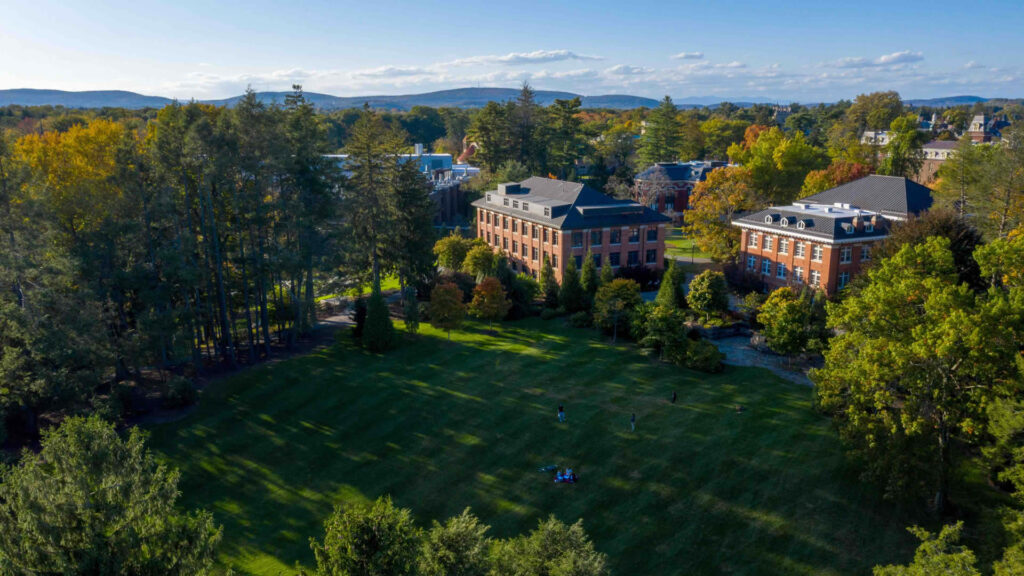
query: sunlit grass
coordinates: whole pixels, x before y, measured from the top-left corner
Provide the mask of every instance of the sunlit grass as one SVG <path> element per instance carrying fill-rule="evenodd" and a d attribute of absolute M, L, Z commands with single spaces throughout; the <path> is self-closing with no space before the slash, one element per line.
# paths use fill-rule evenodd
<path fill-rule="evenodd" d="M 685 236 L 680 228 L 671 228 L 665 243 L 666 245 L 666 255 L 670 257 L 690 258 L 691 256 L 697 258 L 708 258 L 710 255 L 702 251 L 696 246 L 694 240 Z"/>
<path fill-rule="evenodd" d="M 477 324 L 447 336 L 426 326 L 389 355 L 368 355 L 342 334 L 336 346 L 241 374 L 207 388 L 197 411 L 186 420 L 154 428 L 151 445 L 182 471 L 183 505 L 210 509 L 225 529 L 220 565 L 251 574 L 293 573 L 295 563 L 311 564 L 308 537 L 320 535 L 323 521 L 335 504 L 365 501 L 390 493 L 398 505 L 412 508 L 423 526 L 471 507 L 501 537 L 523 532 L 551 513 L 568 522 L 581 517 L 600 550 L 609 554 L 616 574 L 865 574 L 872 565 L 907 559 L 914 545 L 905 525 L 846 465 L 828 421 L 811 410 L 811 391 L 753 368 L 732 368 L 712 376 L 651 362 L 629 346 L 612 346 L 593 332 L 535 320 L 502 324 L 493 337 Z M 583 478 L 576 486 L 556 485 L 536 468 L 550 464 L 571 465 Z M 565 404 L 568 424 L 557 423 L 557 404 Z M 637 413 L 637 432 L 629 432 L 630 413 Z M 675 406 L 668 402 L 673 389 L 680 395 Z"/>

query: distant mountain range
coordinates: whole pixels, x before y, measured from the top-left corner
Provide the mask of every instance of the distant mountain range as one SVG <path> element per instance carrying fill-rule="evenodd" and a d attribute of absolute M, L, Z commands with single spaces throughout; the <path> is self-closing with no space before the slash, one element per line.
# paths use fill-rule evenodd
<path fill-rule="evenodd" d="M 460 88 L 419 94 L 342 97 L 305 91 L 305 97 L 321 110 L 335 110 L 362 107 L 365 103 L 376 109 L 407 110 L 414 106 L 478 108 L 491 101 L 502 102 L 514 99 L 519 93 L 519 89 L 505 88 Z M 70 108 L 94 108 L 113 107 L 134 109 L 163 107 L 175 100 L 169 98 L 144 95 L 127 91 L 86 91 L 78 92 L 38 89 L 0 89 L 0 106 L 17 105 L 33 106 L 48 105 Z M 584 96 L 568 92 L 536 90 L 536 100 L 543 105 L 549 105 L 556 99 L 569 99 L 580 96 L 584 108 L 627 109 L 658 106 L 658 100 L 630 95 L 610 95 Z M 755 103 L 772 103 L 777 101 L 760 98 L 732 98 L 708 96 L 683 98 L 675 101 L 680 108 L 711 107 L 727 100 L 743 108 Z M 942 107 L 989 101 L 979 96 L 953 96 L 940 98 L 906 100 L 908 105 Z M 289 92 L 260 92 L 256 94 L 261 101 L 283 103 Z M 202 101 L 208 104 L 234 106 L 242 96 L 236 96 L 231 98 Z"/>

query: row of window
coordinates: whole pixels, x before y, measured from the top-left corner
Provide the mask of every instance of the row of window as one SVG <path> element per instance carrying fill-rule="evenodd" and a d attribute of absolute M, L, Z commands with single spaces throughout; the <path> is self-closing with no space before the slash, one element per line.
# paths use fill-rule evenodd
<path fill-rule="evenodd" d="M 774 263 L 774 277 L 784 280 L 789 278 L 790 271 L 785 263 L 779 262 Z M 773 262 L 766 258 L 761 260 L 760 270 L 762 275 L 769 276 L 773 276 Z M 821 273 L 817 270 L 811 270 L 807 280 L 809 285 L 816 287 L 821 287 Z M 792 281 L 802 284 L 805 280 L 805 272 L 803 267 L 797 266 L 792 269 Z M 849 283 L 850 275 L 848 271 L 839 272 L 838 279 L 838 288 L 842 289 Z M 758 258 L 754 256 L 748 256 L 747 263 L 748 270 L 757 270 L 758 266 Z"/>
<path fill-rule="evenodd" d="M 558 234 L 544 227 L 527 223 L 522 223 L 522 235 L 529 236 L 535 239 L 540 239 L 545 243 L 549 242 L 549 233 L 550 231 L 550 240 L 553 245 L 558 245 Z M 483 215 L 483 221 L 496 226 L 500 225 L 502 229 L 509 230 L 511 220 L 511 229 L 512 233 L 519 233 L 519 226 L 517 220 L 487 212 Z"/>
<path fill-rule="evenodd" d="M 640 263 L 640 251 L 628 251 L 626 254 L 626 266 L 638 266 Z M 622 265 L 622 253 L 609 253 L 607 262 L 609 266 L 618 267 Z M 645 250 L 644 259 L 645 264 L 657 264 L 657 249 Z M 601 268 L 604 263 L 603 254 L 592 254 L 591 256 L 596 267 Z M 582 255 L 575 255 L 574 261 L 578 269 L 582 267 L 583 259 Z"/>
<path fill-rule="evenodd" d="M 757 233 L 750 232 L 748 239 L 748 247 L 757 249 L 760 245 L 761 251 L 773 251 L 774 237 L 763 235 L 759 244 Z M 853 247 L 844 245 L 840 250 L 840 263 L 851 263 Z M 806 247 L 809 243 L 797 241 L 794 244 L 794 257 L 799 258 L 806 258 Z M 823 258 L 823 245 L 811 245 L 811 260 L 817 262 L 821 262 Z M 780 237 L 778 245 L 778 253 L 784 255 L 789 253 L 790 239 Z M 860 261 L 870 260 L 870 247 L 864 244 L 860 249 Z"/>
<path fill-rule="evenodd" d="M 590 230 L 590 246 L 597 247 L 603 245 L 604 235 L 604 230 Z M 609 229 L 608 241 L 610 245 L 617 245 L 622 243 L 622 233 L 621 229 Z M 640 228 L 629 228 L 628 233 L 627 242 L 631 244 L 639 243 L 641 234 Z M 572 234 L 572 247 L 583 247 L 584 232 L 575 230 Z M 658 228 L 649 228 L 646 232 L 646 238 L 648 242 L 656 242 L 658 237 Z"/>

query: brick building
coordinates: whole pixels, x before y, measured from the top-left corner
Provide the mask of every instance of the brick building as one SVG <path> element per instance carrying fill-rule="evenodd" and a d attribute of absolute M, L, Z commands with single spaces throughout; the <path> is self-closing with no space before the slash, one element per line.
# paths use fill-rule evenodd
<path fill-rule="evenodd" d="M 506 252 L 513 270 L 537 276 L 546 257 L 551 259 L 556 279 L 561 283 L 565 262 L 572 257 L 579 269 L 589 249 L 598 267 L 644 266 L 654 269 L 663 268 L 664 248 L 668 218 L 635 202 L 614 199 L 582 184 L 537 177 L 532 177 L 519 183 L 502 184 L 472 203 L 477 213 L 477 234 L 496 250 Z"/>
<path fill-rule="evenodd" d="M 714 169 L 725 166 L 726 162 L 716 161 L 696 161 L 687 163 L 661 162 L 651 166 L 635 176 L 634 200 L 651 208 L 671 218 L 674 225 L 682 225 L 685 211 L 689 208 L 689 196 L 696 184 L 707 179 L 708 174 Z"/>
<path fill-rule="evenodd" d="M 931 190 L 906 178 L 872 175 L 799 200 L 790 206 L 775 206 L 738 217 L 731 222 L 742 229 L 740 256 L 742 265 L 751 272 L 759 274 L 769 288 L 807 285 L 834 294 L 843 288 L 871 256 L 872 247 L 887 237 L 894 222 L 905 220 L 930 208 L 932 201 Z"/>
<path fill-rule="evenodd" d="M 943 163 L 950 158 L 958 145 L 958 141 L 947 141 L 933 140 L 923 146 L 923 160 L 921 168 L 915 179 L 919 183 L 926 184 L 934 180 L 936 172 Z"/>

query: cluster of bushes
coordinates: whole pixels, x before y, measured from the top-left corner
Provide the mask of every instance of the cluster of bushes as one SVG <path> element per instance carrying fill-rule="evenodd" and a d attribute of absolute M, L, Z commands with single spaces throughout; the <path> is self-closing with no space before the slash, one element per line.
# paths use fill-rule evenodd
<path fill-rule="evenodd" d="M 596 551 L 579 521 L 569 526 L 551 516 L 527 535 L 501 540 L 488 537 L 489 528 L 467 510 L 441 523 L 434 521 L 429 530 L 416 527 L 410 510 L 395 507 L 389 497 L 382 497 L 373 503 L 336 509 L 326 522 L 323 541 L 312 540 L 311 544 L 317 563 L 317 574 L 321 576 L 338 576 L 354 574 L 420 574 L 424 576 L 445 576 L 455 574 L 473 576 L 516 574 L 559 574 L 585 576 L 603 576 L 609 573 L 606 556 Z"/>
<path fill-rule="evenodd" d="M 661 360 L 682 366 L 710 372 L 721 371 L 723 357 L 715 346 L 689 327 L 689 323 L 699 316 L 709 318 L 728 310 L 728 294 L 725 280 L 721 273 L 710 271 L 700 274 L 691 284 L 690 295 L 685 294 L 685 272 L 671 263 L 661 279 L 658 295 L 654 303 L 644 303 L 641 294 L 642 285 L 628 274 L 615 277 L 610 267 L 605 267 L 599 276 L 589 253 L 580 273 L 571 259 L 566 263 L 562 284 L 558 286 L 548 261 L 542 267 L 540 284 L 545 306 L 541 313 L 543 320 L 569 314 L 568 323 L 575 327 L 597 327 L 616 341 L 621 336 L 631 337 L 644 351 L 657 354 Z"/>

